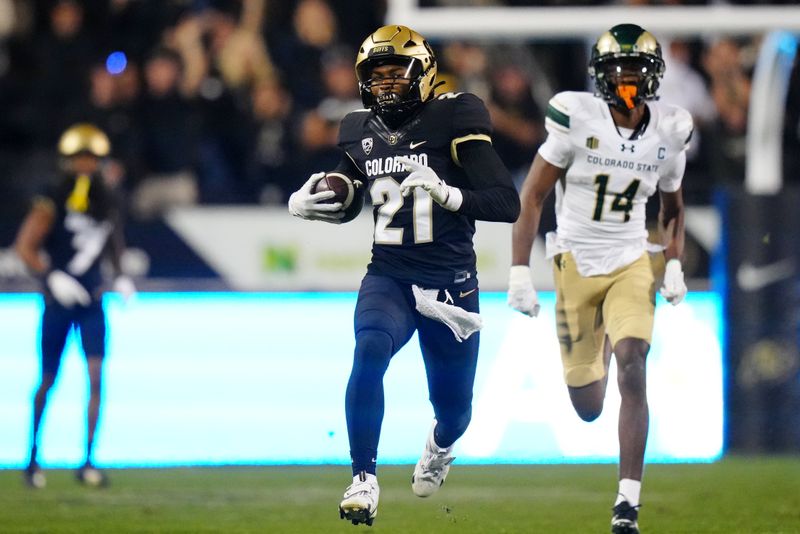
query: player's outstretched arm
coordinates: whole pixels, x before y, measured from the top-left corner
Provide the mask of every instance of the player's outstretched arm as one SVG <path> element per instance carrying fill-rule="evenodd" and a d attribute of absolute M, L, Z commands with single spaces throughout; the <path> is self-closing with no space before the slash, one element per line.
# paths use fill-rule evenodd
<path fill-rule="evenodd" d="M 664 253 L 666 261 L 665 273 L 663 285 L 660 291 L 663 297 L 674 305 L 679 304 L 684 298 L 687 292 L 681 264 L 683 253 L 685 236 L 684 223 L 684 207 L 681 188 L 673 192 L 660 191 L 661 201 L 661 209 L 659 213 L 659 224 L 666 246 Z"/>
<path fill-rule="evenodd" d="M 521 194 L 521 213 L 512 230 L 512 264 L 509 275 L 508 305 L 529 316 L 536 316 L 539 310 L 538 297 L 532 282 L 530 268 L 530 255 L 533 243 L 537 234 L 544 202 L 565 170 L 553 165 L 537 154 L 522 188 Z"/>
<path fill-rule="evenodd" d="M 288 211 L 294 216 L 308 220 L 319 220 L 336 224 L 340 223 L 345 214 L 341 209 L 342 205 L 340 202 L 330 203 L 324 202 L 335 196 L 335 192 L 331 190 L 314 193 L 313 190 L 315 185 L 324 177 L 326 173 L 320 172 L 311 175 L 309 179 L 296 191 L 291 195 L 288 204 Z"/>

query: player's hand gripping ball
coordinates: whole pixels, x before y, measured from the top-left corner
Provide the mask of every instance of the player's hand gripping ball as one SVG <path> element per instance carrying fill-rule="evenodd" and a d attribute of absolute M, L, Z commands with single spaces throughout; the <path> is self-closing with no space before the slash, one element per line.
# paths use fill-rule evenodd
<path fill-rule="evenodd" d="M 365 194 L 365 187 L 363 182 L 356 179 L 352 179 L 344 174 L 337 172 L 328 172 L 324 177 L 317 182 L 312 190 L 312 193 L 317 193 L 325 191 L 332 191 L 336 194 L 331 198 L 319 202 L 322 203 L 341 203 L 341 210 L 345 215 L 339 222 L 348 222 L 352 220 L 359 214 L 363 207 Z"/>

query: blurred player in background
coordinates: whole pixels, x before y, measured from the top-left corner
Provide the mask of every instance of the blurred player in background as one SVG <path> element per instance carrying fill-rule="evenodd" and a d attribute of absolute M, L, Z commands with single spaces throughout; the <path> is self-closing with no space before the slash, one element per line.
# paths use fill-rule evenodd
<path fill-rule="evenodd" d="M 355 311 L 356 353 L 345 397 L 353 479 L 340 504 L 340 516 L 355 523 L 371 524 L 377 512 L 379 489 L 376 473 L 376 460 L 384 407 L 383 377 L 392 358 L 417 331 L 426 371 L 429 393 L 435 417 L 421 457 L 413 472 L 412 491 L 423 498 L 437 491 L 448 474 L 454 442 L 465 432 L 471 417 L 472 392 L 478 354 L 480 321 L 476 259 L 472 241 L 476 220 L 514 222 L 519 214 L 519 199 L 508 172 L 491 145 L 491 123 L 485 106 L 474 94 L 448 93 L 435 96 L 437 65 L 431 48 L 421 35 L 404 26 L 390 25 L 378 29 L 363 42 L 355 63 L 364 109 L 346 115 L 341 124 L 339 145 L 343 152 L 337 171 L 368 184 L 375 222 L 372 259 L 361 285 Z M 340 203 L 325 204 L 335 193 L 313 191 L 325 173 L 314 174 L 289 200 L 289 211 L 300 218 L 337 223 L 343 216 Z"/>
<path fill-rule="evenodd" d="M 41 382 L 34 397 L 33 410 L 32 440 L 29 465 L 24 472 L 26 483 L 35 488 L 43 488 L 47 482 L 38 464 L 38 443 L 40 424 L 50 390 L 56 378 L 67 338 L 73 327 L 79 332 L 87 361 L 90 389 L 87 416 L 86 460 L 77 473 L 78 480 L 88 485 L 101 485 L 106 482 L 105 475 L 92 464 L 92 456 L 102 393 L 102 364 L 105 352 L 106 323 L 102 302 L 101 260 L 107 253 L 115 273 L 114 288 L 127 300 L 136 290 L 130 278 L 121 274 L 120 259 L 124 244 L 119 209 L 113 191 L 105 185 L 100 170 L 102 159 L 110 153 L 110 143 L 105 133 L 92 124 L 73 125 L 62 134 L 58 146 L 64 172 L 60 180 L 45 194 L 36 198 L 18 233 L 15 244 L 16 251 L 29 269 L 42 279 L 45 304 L 41 325 Z"/>
<path fill-rule="evenodd" d="M 619 534 L 638 533 L 638 509 L 648 422 L 645 367 L 653 326 L 656 280 L 661 277 L 667 259 L 661 294 L 675 306 L 686 294 L 681 264 L 684 236 L 684 215 L 681 185 L 693 124 L 690 114 L 681 108 L 656 102 L 656 93 L 664 68 L 660 46 L 652 34 L 633 24 L 621 24 L 600 36 L 593 48 L 589 72 L 596 84 L 596 94 L 563 91 L 551 99 L 546 116 L 547 141 L 538 151 L 522 190 L 522 213 L 513 230 L 513 246 L 508 301 L 513 308 L 535 317 L 539 307 L 529 268 L 532 243 L 538 231 L 543 202 L 555 187 L 557 230 L 546 237 L 547 257 L 553 259 L 557 299 L 556 315 L 565 379 L 573 406 L 581 418 L 590 422 L 599 416 L 603 408 L 611 350 L 616 358 L 621 403 L 618 429 L 620 443 L 619 490 L 612 516 L 612 532 Z M 645 203 L 658 190 L 661 202 L 659 220 L 666 242 L 664 253 L 650 255 L 645 224 Z"/>

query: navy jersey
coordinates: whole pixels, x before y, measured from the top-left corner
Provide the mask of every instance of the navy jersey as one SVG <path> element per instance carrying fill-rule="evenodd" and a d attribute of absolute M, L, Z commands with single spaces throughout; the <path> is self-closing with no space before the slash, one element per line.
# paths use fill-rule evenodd
<path fill-rule="evenodd" d="M 458 159 L 458 145 L 462 142 L 479 140 L 490 141 L 491 125 L 487 110 L 480 98 L 468 93 L 446 93 L 424 104 L 418 112 L 397 130 L 390 130 L 371 110 L 359 110 L 351 113 L 342 120 L 339 145 L 366 180 L 372 205 L 375 225 L 372 259 L 367 272 L 391 276 L 401 281 L 431 287 L 444 287 L 476 276 L 476 260 L 472 240 L 475 229 L 475 217 L 450 211 L 438 205 L 422 188 L 415 188 L 412 196 L 402 197 L 399 184 L 410 174 L 395 160 L 399 156 L 407 156 L 433 169 L 446 184 L 466 190 L 471 189 L 470 182 Z"/>
<path fill-rule="evenodd" d="M 45 201 L 52 202 L 55 212 L 55 220 L 51 231 L 44 244 L 44 249 L 50 257 L 51 268 L 64 271 L 77 279 L 96 299 L 99 295 L 99 289 L 102 283 L 100 265 L 103 253 L 108 245 L 119 219 L 117 203 L 112 193 L 103 183 L 101 177 L 81 175 L 79 176 L 67 176 L 43 195 Z"/>

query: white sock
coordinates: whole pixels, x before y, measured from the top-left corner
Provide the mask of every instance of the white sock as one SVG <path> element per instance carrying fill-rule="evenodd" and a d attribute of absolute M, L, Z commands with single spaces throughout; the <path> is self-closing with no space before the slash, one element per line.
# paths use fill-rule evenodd
<path fill-rule="evenodd" d="M 641 481 L 630 479 L 621 479 L 619 482 L 619 489 L 615 505 L 627 500 L 630 506 L 634 507 L 639 505 L 639 501 L 641 486 Z"/>

